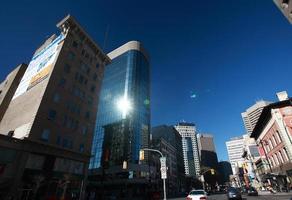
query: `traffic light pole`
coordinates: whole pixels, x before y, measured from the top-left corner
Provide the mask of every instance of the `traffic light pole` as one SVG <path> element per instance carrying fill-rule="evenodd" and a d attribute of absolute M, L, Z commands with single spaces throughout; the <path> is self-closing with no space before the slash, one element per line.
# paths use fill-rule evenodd
<path fill-rule="evenodd" d="M 155 152 L 160 154 L 160 158 L 165 158 L 161 152 L 159 150 L 147 148 L 140 149 L 143 151 L 148 151 Z M 168 199 L 166 197 L 166 183 L 165 178 L 162 178 L 163 182 L 163 186 L 164 196 L 164 200 Z"/>
<path fill-rule="evenodd" d="M 215 174 L 215 170 L 213 168 L 209 168 L 211 169 L 205 170 L 205 171 L 200 173 L 201 177 L 200 176 L 203 188 L 204 192 L 205 190 L 205 185 L 204 174 L 209 171 L 211 171 L 211 174 L 214 175 Z"/>

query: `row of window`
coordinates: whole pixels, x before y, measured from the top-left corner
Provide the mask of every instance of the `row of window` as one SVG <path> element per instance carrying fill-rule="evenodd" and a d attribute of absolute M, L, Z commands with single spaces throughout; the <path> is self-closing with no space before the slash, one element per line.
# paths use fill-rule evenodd
<path fill-rule="evenodd" d="M 75 86 L 73 86 L 70 91 L 73 95 L 78 97 L 82 99 L 83 101 L 86 100 L 89 105 L 92 105 L 93 101 L 93 97 L 89 95 L 87 95 L 87 98 L 84 91 Z M 53 97 L 53 101 L 56 103 L 58 103 L 60 100 L 60 95 L 57 93 L 55 93 Z M 61 78 L 58 85 L 61 87 L 65 87 L 66 81 L 66 79 L 65 78 Z M 90 91 L 93 92 L 95 91 L 95 86 L 93 86 L 95 85 L 91 86 Z"/>
<path fill-rule="evenodd" d="M 90 76 L 90 67 L 82 62 L 81 63 L 79 68 L 81 71 L 81 72 L 89 76 Z M 64 67 L 64 73 L 65 71 L 68 75 L 71 71 L 71 66 L 69 64 L 65 64 Z M 97 80 L 98 76 L 95 72 L 92 76 L 92 78 L 95 82 Z M 75 72 L 78 73 L 80 72 Z M 76 81 L 76 76 L 75 79 Z"/>
<path fill-rule="evenodd" d="M 57 137 L 56 143 L 57 145 L 62 147 L 65 148 L 69 149 L 73 149 L 73 140 L 68 138 L 62 137 L 59 135 Z M 49 141 L 50 134 L 50 130 L 48 129 L 44 129 L 41 135 L 41 140 L 47 142 Z M 80 144 L 79 146 L 79 150 L 80 152 L 84 152 L 84 144 Z"/>
<path fill-rule="evenodd" d="M 69 117 L 66 115 L 65 114 L 63 120 L 62 125 L 65 127 L 75 130 L 79 129 L 79 121 L 74 119 L 75 118 Z M 57 114 L 56 110 L 50 109 L 48 115 L 48 119 L 54 121 L 56 118 Z M 88 133 L 88 126 L 84 125 L 82 125 L 81 128 L 81 132 L 84 136 L 85 135 Z M 90 117 L 90 113 L 88 110 L 85 114 L 85 119 L 89 119 Z M 76 111 L 78 112 L 80 111 L 78 110 Z M 73 110 L 75 111 L 77 110 Z"/>
<path fill-rule="evenodd" d="M 80 68 L 79 66 L 80 72 L 75 72 L 75 81 L 80 84 L 85 85 L 87 85 L 88 81 L 87 77 L 80 73 L 81 72 L 87 75 L 88 76 L 90 76 L 90 67 L 81 61 L 80 64 Z M 74 91 L 73 89 L 74 95 L 81 97 L 82 99 L 85 95 L 84 91 L 82 91 L 74 89 Z M 70 73 L 71 71 L 71 67 L 69 64 L 65 64 L 64 66 L 64 70 L 66 73 Z M 68 54 L 68 58 L 69 60 L 73 60 L 75 59 L 75 55 L 74 53 L 70 51 Z M 92 84 L 89 88 L 90 92 L 94 93 L 96 88 L 95 84 Z M 59 85 L 64 87 L 66 82 L 66 81 L 63 77 L 59 83 Z M 97 80 L 98 76 L 95 72 L 92 76 L 92 78 L 95 82 Z"/>
<path fill-rule="evenodd" d="M 99 64 L 94 57 L 95 56 L 91 56 L 85 49 L 82 49 L 81 53 L 82 57 L 84 57 L 87 61 L 88 59 L 89 63 L 94 64 L 92 63 L 96 62 L 96 68 L 100 67 L 99 66 Z M 75 56 L 75 54 L 74 53 L 70 51 L 68 57 L 70 60 L 74 60 Z M 73 41 L 72 46 L 77 49 L 80 46 L 77 41 Z"/>
<path fill-rule="evenodd" d="M 266 143 L 264 147 L 267 153 L 268 152 L 269 152 L 279 144 L 282 142 L 281 136 L 280 135 L 278 131 L 276 131 L 267 141 L 267 145 Z"/>
<path fill-rule="evenodd" d="M 68 115 L 64 115 L 63 121 L 63 125 L 68 128 L 77 129 L 78 129 L 78 127 L 79 121 L 67 116 Z M 74 104 L 71 102 L 67 104 L 67 109 L 68 109 L 72 112 L 79 114 L 80 114 L 80 107 L 76 104 Z M 53 109 L 50 109 L 48 113 L 48 119 L 54 121 L 56 119 L 57 115 L 57 111 Z M 91 115 L 90 111 L 86 111 L 84 115 L 85 119 L 88 120 L 89 120 Z"/>
<path fill-rule="evenodd" d="M 271 156 L 267 159 L 269 159 L 269 163 L 270 163 L 272 167 L 276 167 L 285 163 L 286 162 L 290 161 L 289 160 L 286 148 L 283 148 L 283 149 L 275 153 Z"/>

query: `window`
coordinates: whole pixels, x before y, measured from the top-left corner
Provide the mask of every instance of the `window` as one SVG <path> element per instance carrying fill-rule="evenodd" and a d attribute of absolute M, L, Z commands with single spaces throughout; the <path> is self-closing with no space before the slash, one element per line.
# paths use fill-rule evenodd
<path fill-rule="evenodd" d="M 96 69 L 100 68 L 99 67 L 99 63 L 96 64 Z"/>
<path fill-rule="evenodd" d="M 286 161 L 289 161 L 289 159 L 287 151 L 285 147 L 283 149 L 284 156 Z"/>
<path fill-rule="evenodd" d="M 269 152 L 270 150 L 269 145 L 265 145 L 264 147 L 266 152 Z"/>
<path fill-rule="evenodd" d="M 57 137 L 56 143 L 57 145 L 61 145 L 61 136 L 59 134 Z"/>
<path fill-rule="evenodd" d="M 90 68 L 87 68 L 86 74 L 88 75 L 90 72 Z"/>
<path fill-rule="evenodd" d="M 62 142 L 62 147 L 67 148 L 68 146 L 68 140 L 64 138 Z"/>
<path fill-rule="evenodd" d="M 75 49 L 76 48 L 78 47 L 78 43 L 75 41 L 73 41 L 72 45 Z"/>
<path fill-rule="evenodd" d="M 281 151 L 278 152 L 278 158 L 279 156 L 280 163 L 284 163 L 284 161 Z"/>
<path fill-rule="evenodd" d="M 41 138 L 43 141 L 48 141 L 49 140 L 50 130 L 48 129 L 44 129 L 42 133 Z"/>
<path fill-rule="evenodd" d="M 56 116 L 56 114 L 57 114 L 55 110 L 51 109 L 50 108 L 48 115 L 48 119 L 51 120 L 55 120 Z"/>
<path fill-rule="evenodd" d="M 79 116 L 80 112 L 81 109 L 79 105 L 74 103 L 75 102 L 68 101 L 66 105 L 66 108 L 72 113 L 78 114 Z"/>
<path fill-rule="evenodd" d="M 66 83 L 66 79 L 62 77 L 60 80 L 58 85 L 62 87 L 64 87 Z"/>
<path fill-rule="evenodd" d="M 87 101 L 89 105 L 92 105 L 93 101 L 93 98 L 90 96 L 87 97 L 88 100 Z"/>
<path fill-rule="evenodd" d="M 269 157 L 267 160 L 268 164 L 269 162 L 272 167 L 273 167 L 273 164 L 271 159 Z"/>
<path fill-rule="evenodd" d="M 85 114 L 85 118 L 88 119 L 90 118 L 90 112 L 88 110 Z"/>
<path fill-rule="evenodd" d="M 271 155 L 270 160 L 272 162 L 270 162 L 272 166 L 276 166 L 275 165 L 274 157 L 272 156 Z"/>
<path fill-rule="evenodd" d="M 89 74 L 90 72 L 90 67 L 86 64 L 82 62 L 80 62 L 80 70 L 84 73 Z"/>
<path fill-rule="evenodd" d="M 68 120 L 67 124 L 67 128 L 74 128 L 74 123 L 75 123 L 73 118 L 69 117 Z"/>
<path fill-rule="evenodd" d="M 73 148 L 73 142 L 70 138 L 70 140 L 68 140 L 68 148 L 71 149 Z"/>
<path fill-rule="evenodd" d="M 77 120 L 75 120 L 73 125 L 73 129 L 77 130 L 79 126 L 79 121 Z"/>
<path fill-rule="evenodd" d="M 283 142 L 282 141 L 280 136 L 279 131 L 276 131 L 276 137 L 279 143 Z"/>
<path fill-rule="evenodd" d="M 65 64 L 64 69 L 64 70 L 66 73 L 70 73 L 71 69 L 71 66 L 67 64 Z"/>
<path fill-rule="evenodd" d="M 79 75 L 79 83 L 81 83 L 81 85 L 84 81 L 84 77 L 81 75 Z"/>
<path fill-rule="evenodd" d="M 269 139 L 268 142 L 269 142 L 269 146 L 271 150 L 273 149 L 273 145 L 271 139 Z"/>
<path fill-rule="evenodd" d="M 88 127 L 86 126 L 82 126 L 82 129 L 81 130 L 83 135 L 86 135 L 88 131 Z"/>
<path fill-rule="evenodd" d="M 53 97 L 53 102 L 58 103 L 60 100 L 60 95 L 57 93 L 55 93 Z"/>
<path fill-rule="evenodd" d="M 289 1 L 291 0 L 283 0 L 282 3 L 285 4 L 289 4 Z"/>
<path fill-rule="evenodd" d="M 98 76 L 96 75 L 98 74 L 94 73 L 93 78 L 94 81 L 96 81 Z"/>
<path fill-rule="evenodd" d="M 96 88 L 93 84 L 90 89 L 91 92 L 93 93 L 95 90 Z"/>
<path fill-rule="evenodd" d="M 79 149 L 80 152 L 84 152 L 84 144 L 80 144 Z"/>
<path fill-rule="evenodd" d="M 68 116 L 66 115 L 64 115 L 63 120 L 63 126 L 66 127 L 68 120 Z"/>
<path fill-rule="evenodd" d="M 82 99 L 86 98 L 85 97 L 85 92 L 78 88 L 74 86 L 72 87 L 72 91 L 71 91 L 73 95 L 81 98 Z"/>
<path fill-rule="evenodd" d="M 276 143 L 275 135 L 273 135 L 272 138 L 273 145 L 274 147 L 277 146 L 277 141 Z"/>
<path fill-rule="evenodd" d="M 277 155 L 275 153 L 274 156 L 273 155 L 276 165 L 278 166 L 279 165 L 279 161 Z"/>
<path fill-rule="evenodd" d="M 70 60 L 74 60 L 75 56 L 75 54 L 74 53 L 70 51 L 68 54 L 68 59 Z"/>

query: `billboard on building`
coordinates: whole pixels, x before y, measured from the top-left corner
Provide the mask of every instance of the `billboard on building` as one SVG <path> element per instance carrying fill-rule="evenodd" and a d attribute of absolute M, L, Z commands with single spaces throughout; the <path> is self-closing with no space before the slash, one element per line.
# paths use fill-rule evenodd
<path fill-rule="evenodd" d="M 63 40 L 65 35 L 61 34 L 42 50 L 33 56 L 32 60 L 31 60 L 25 73 L 13 97 L 13 99 L 21 95 L 48 77 L 50 73 L 54 63 L 58 55 L 61 46 L 60 44 Z"/>

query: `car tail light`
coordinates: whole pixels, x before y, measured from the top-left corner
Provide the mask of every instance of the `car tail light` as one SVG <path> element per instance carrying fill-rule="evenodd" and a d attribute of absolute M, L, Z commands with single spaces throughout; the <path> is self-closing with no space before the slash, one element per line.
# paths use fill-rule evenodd
<path fill-rule="evenodd" d="M 207 198 L 205 197 L 200 197 L 200 200 L 207 200 Z"/>
<path fill-rule="evenodd" d="M 188 197 L 186 197 L 186 200 L 192 200 L 192 198 Z"/>

